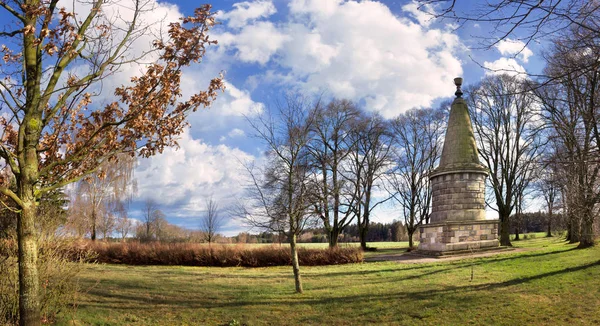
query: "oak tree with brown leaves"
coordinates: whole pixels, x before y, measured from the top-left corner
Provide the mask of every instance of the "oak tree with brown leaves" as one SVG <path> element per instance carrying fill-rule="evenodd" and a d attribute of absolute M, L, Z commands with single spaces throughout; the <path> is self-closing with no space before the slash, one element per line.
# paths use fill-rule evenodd
<path fill-rule="evenodd" d="M 96 171 L 103 162 L 117 160 L 116 154 L 123 152 L 146 157 L 162 152 L 165 147 L 177 145 L 176 137 L 184 131 L 188 113 L 200 107 L 208 107 L 223 87 L 222 77 L 212 79 L 207 89 L 183 100 L 180 80 L 183 68 L 200 61 L 205 54 L 207 46 L 217 43 L 206 34 L 216 21 L 209 5 L 200 6 L 191 16 L 169 24 L 168 31 L 163 39 L 158 35 L 152 50 L 136 56 L 129 51 L 134 41 L 149 31 L 140 16 L 145 11 L 152 10 L 150 0 L 132 0 L 128 5 L 119 0 L 118 5 L 131 11 L 131 16 L 108 16 L 104 9 L 111 5 L 110 0 L 98 0 L 74 3 L 84 6 L 84 15 L 78 15 L 75 10 L 60 8 L 58 0 L 0 0 L 0 6 L 14 21 L 11 30 L 1 30 L 0 95 L 0 164 L 11 172 L 16 184 L 16 191 L 4 186 L 0 186 L 0 192 L 12 201 L 8 206 L 15 207 L 19 213 L 17 226 L 20 293 L 19 301 L 20 325 L 37 325 L 41 323 L 37 261 L 38 249 L 35 224 L 38 204 L 45 194 L 79 180 Z M 94 95 L 91 87 L 117 71 L 121 66 L 150 58 L 152 63 L 143 63 L 143 72 L 125 84 L 112 90 L 103 85 L 102 93 L 113 92 L 115 99 L 106 103 L 93 103 Z"/>

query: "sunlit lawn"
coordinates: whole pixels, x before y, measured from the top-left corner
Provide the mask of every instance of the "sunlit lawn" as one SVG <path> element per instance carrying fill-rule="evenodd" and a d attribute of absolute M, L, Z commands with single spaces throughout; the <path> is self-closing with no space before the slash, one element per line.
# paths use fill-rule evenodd
<path fill-rule="evenodd" d="M 82 294 L 77 309 L 63 313 L 62 325 L 71 322 L 83 325 L 225 325 L 238 323 L 250 325 L 466 325 L 600 325 L 600 247 L 576 250 L 559 238 L 538 238 L 515 242 L 515 246 L 530 247 L 530 251 L 506 253 L 497 256 L 422 264 L 403 264 L 396 262 L 384 262 L 318 267 L 302 267 L 305 294 L 294 294 L 291 267 L 250 268 L 136 267 L 118 265 L 88 265 L 79 281 L 87 292 Z"/>

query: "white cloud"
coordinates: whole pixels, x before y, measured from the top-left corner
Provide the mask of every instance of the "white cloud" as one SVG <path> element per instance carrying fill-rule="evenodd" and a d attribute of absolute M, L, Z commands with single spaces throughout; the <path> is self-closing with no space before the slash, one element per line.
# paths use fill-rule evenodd
<path fill-rule="evenodd" d="M 220 35 L 214 35 L 225 55 L 246 63 L 257 63 L 263 66 L 260 73 L 253 75 L 247 86 L 251 89 L 262 83 L 269 83 L 311 94 L 323 93 L 370 104 L 367 109 L 379 111 L 388 118 L 412 108 L 430 106 L 436 98 L 453 94 L 453 78 L 462 75 L 462 67 L 458 55 L 466 50 L 455 33 L 443 27 L 437 29 L 418 24 L 408 18 L 395 15 L 385 4 L 373 1 L 311 0 L 293 0 L 288 2 L 289 14 L 284 20 L 274 23 L 258 19 L 236 29 L 222 30 Z M 410 11 L 414 4 L 404 9 Z"/>
<path fill-rule="evenodd" d="M 427 27 L 434 21 L 434 17 L 432 15 L 433 11 L 431 6 L 425 3 L 421 9 L 420 6 L 422 5 L 413 0 L 412 2 L 403 6 L 402 10 L 411 14 L 417 21 L 421 26 Z"/>
<path fill-rule="evenodd" d="M 340 4 L 344 0 L 294 0 L 289 3 L 290 12 L 293 14 L 307 14 L 311 16 L 315 16 L 321 19 L 329 17 L 335 14 Z"/>
<path fill-rule="evenodd" d="M 228 21 L 228 27 L 235 28 L 239 28 L 245 26 L 248 22 L 263 18 L 269 17 L 277 12 L 275 7 L 271 1 L 267 1 L 259 0 L 260 1 L 248 2 L 241 2 L 233 5 L 234 9 L 228 12 L 218 12 L 218 19 Z"/>
<path fill-rule="evenodd" d="M 526 72 L 525 68 L 518 63 L 514 58 L 504 58 L 504 57 L 492 62 L 484 62 L 484 66 L 487 70 L 486 71 L 486 75 L 491 75 L 506 74 L 516 76 L 526 77 Z"/>
<path fill-rule="evenodd" d="M 245 136 L 245 132 L 242 130 L 238 128 L 233 128 L 228 134 L 229 137 L 232 138 Z"/>
<path fill-rule="evenodd" d="M 363 2 L 330 0 L 326 1 L 295 0 L 290 3 L 291 21 L 279 30 L 293 36 L 293 42 L 285 43 L 278 54 L 276 62 L 291 73 L 280 75 L 283 83 L 290 83 L 299 88 L 309 92 L 327 91 L 338 97 L 345 97 L 356 101 L 365 100 L 369 105 L 368 109 L 376 110 L 388 117 L 394 116 L 411 108 L 429 106 L 436 97 L 451 95 L 453 90 L 452 78 L 462 75 L 461 64 L 455 55 L 463 48 L 456 35 L 442 30 L 425 28 L 405 18 L 396 17 L 384 4 L 368 1 Z"/>
<path fill-rule="evenodd" d="M 241 150 L 223 145 L 212 146 L 198 139 L 193 139 L 187 130 L 179 139 L 180 149 L 168 148 L 163 153 L 141 161 L 135 172 L 138 185 L 140 199 L 151 198 L 167 210 L 171 210 L 169 216 L 192 216 L 202 209 L 205 198 L 212 195 L 225 206 L 231 204 L 231 200 L 242 192 L 246 181 L 241 162 L 254 160 L 253 156 Z"/>
<path fill-rule="evenodd" d="M 264 105 L 262 103 L 253 101 L 248 91 L 239 89 L 229 82 L 225 82 L 226 89 L 224 94 L 221 94 L 214 103 L 211 110 L 219 112 L 220 115 L 229 116 L 238 116 L 253 115 L 262 113 L 264 109 Z"/>
<path fill-rule="evenodd" d="M 229 48 L 234 47 L 237 51 L 237 58 L 244 62 L 266 64 L 277 51 L 282 47 L 284 43 L 290 40 L 289 36 L 285 35 L 278 30 L 272 22 L 259 21 L 251 25 L 244 26 L 237 34 L 226 33 L 216 36 L 220 45 Z"/>
<path fill-rule="evenodd" d="M 253 116 L 262 113 L 265 108 L 263 103 L 254 101 L 251 97 L 250 92 L 245 89 L 238 88 L 230 82 L 225 80 L 225 91 L 218 93 L 217 98 L 208 109 L 199 109 L 197 112 L 191 113 L 188 118 L 195 136 L 197 132 L 214 135 L 218 133 L 226 134 L 231 128 L 231 124 L 243 122 L 245 116 Z M 208 82 L 204 83 L 199 82 L 197 76 L 198 74 L 204 77 L 211 76 L 210 74 L 189 72 L 185 72 L 182 76 L 182 87 L 184 98 L 190 95 L 198 89 L 205 89 Z"/>
<path fill-rule="evenodd" d="M 506 39 L 499 41 L 496 45 L 496 47 L 501 54 L 507 56 L 515 56 L 519 59 L 526 63 L 528 62 L 529 57 L 533 55 L 533 52 L 527 47 L 525 43 L 519 40 Z"/>
<path fill-rule="evenodd" d="M 452 95 L 453 91 L 453 78 L 462 75 L 462 66 L 456 55 L 465 49 L 456 35 L 451 32 L 439 29 L 431 29 L 415 23 L 409 19 L 396 16 L 382 3 L 371 1 L 362 2 L 334 0 L 294 0 L 288 3 L 290 12 L 287 21 L 279 22 L 275 25 L 264 21 L 254 22 L 241 28 L 238 33 L 228 32 L 217 38 L 238 58 L 246 62 L 254 62 L 267 66 L 260 78 L 267 82 L 283 85 L 308 93 L 327 93 L 337 97 L 342 97 L 357 101 L 364 101 L 369 105 L 367 109 L 376 110 L 388 117 L 394 116 L 411 108 L 430 106 L 435 98 Z M 261 33 L 249 33 L 255 29 L 260 29 Z"/>

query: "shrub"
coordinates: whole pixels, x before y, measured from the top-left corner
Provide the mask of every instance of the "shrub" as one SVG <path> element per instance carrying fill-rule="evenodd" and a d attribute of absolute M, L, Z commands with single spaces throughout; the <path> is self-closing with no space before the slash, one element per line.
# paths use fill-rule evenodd
<path fill-rule="evenodd" d="M 88 242 L 87 244 L 78 246 L 77 250 L 91 250 L 97 254 L 96 261 L 102 263 L 138 265 L 174 265 L 231 267 L 235 266 L 250 267 L 258 267 L 291 265 L 291 254 L 288 246 L 272 246 L 250 247 L 239 245 L 234 246 L 230 245 L 209 246 L 200 244 L 172 243 L 112 243 Z M 363 254 L 360 248 L 311 249 L 299 248 L 299 259 L 301 265 L 310 266 L 340 264 L 363 262 Z"/>
<path fill-rule="evenodd" d="M 40 284 L 41 310 L 44 323 L 51 323 L 55 320 L 58 313 L 69 307 L 74 307 L 78 286 L 73 280 L 80 270 L 84 261 L 88 261 L 94 258 L 91 252 L 82 248 L 76 249 L 71 241 L 63 240 L 44 240 L 39 242 L 38 267 Z M 0 239 L 0 287 L 0 325 L 9 324 L 18 324 L 19 315 L 18 304 L 19 287 L 18 278 L 17 244 L 13 239 Z"/>

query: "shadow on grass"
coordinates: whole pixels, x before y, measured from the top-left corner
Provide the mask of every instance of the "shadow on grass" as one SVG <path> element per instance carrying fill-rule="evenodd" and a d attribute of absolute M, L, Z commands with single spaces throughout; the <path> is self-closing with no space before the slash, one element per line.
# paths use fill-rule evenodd
<path fill-rule="evenodd" d="M 145 281 L 134 281 L 123 279 L 110 279 L 102 282 L 107 286 L 100 286 L 90 289 L 88 300 L 79 304 L 80 308 L 111 309 L 132 312 L 156 309 L 199 309 L 204 310 L 222 308 L 253 310 L 274 305 L 281 305 L 284 310 L 293 310 L 298 305 L 324 305 L 323 309 L 333 309 L 333 305 L 355 305 L 363 315 L 373 314 L 375 323 L 379 312 L 369 310 L 368 306 L 363 307 L 363 302 L 412 302 L 419 301 L 429 309 L 449 304 L 468 307 L 476 301 L 486 297 L 487 292 L 527 283 L 546 278 L 593 268 L 600 266 L 600 261 L 525 277 L 515 277 L 506 281 L 477 284 L 440 286 L 436 289 L 422 289 L 412 286 L 408 288 L 398 282 L 431 277 L 462 268 L 481 265 L 499 263 L 516 259 L 553 259 L 553 255 L 559 255 L 577 249 L 574 247 L 564 247 L 550 252 L 504 253 L 500 256 L 484 257 L 451 261 L 437 261 L 425 264 L 398 264 L 391 268 L 380 269 L 374 264 L 364 264 L 366 270 L 328 273 L 324 272 L 304 274 L 307 279 L 321 279 L 318 283 L 323 283 L 322 279 L 339 276 L 381 274 L 381 278 L 355 279 L 366 284 L 381 284 L 388 292 L 383 294 L 371 293 L 345 294 L 344 288 L 348 284 L 328 282 L 326 286 L 307 287 L 307 295 L 299 296 L 293 294 L 291 286 L 285 289 L 264 287 L 257 283 L 249 282 L 222 289 L 217 285 L 211 285 L 215 292 L 200 290 L 201 296 L 194 293 L 194 288 L 203 288 L 202 279 L 233 277 L 237 279 L 256 279 L 291 278 L 291 273 L 266 273 L 262 275 L 229 275 L 225 273 L 198 274 L 192 269 L 178 272 L 177 278 L 191 278 L 189 286 L 172 289 L 170 282 L 181 284 L 181 280 L 171 279 L 161 270 L 154 280 L 159 286 L 151 285 Z M 417 311 L 413 313 L 394 311 L 410 318 L 421 319 L 427 317 L 427 313 Z M 311 291 L 333 289 L 334 291 L 316 294 L 312 296 Z M 381 304 L 375 304 L 373 309 L 381 309 Z M 147 270 L 151 276 L 156 271 Z M 411 275 L 403 275 L 398 272 L 406 272 Z M 307 323 L 315 321 L 309 317 Z M 428 284 L 426 279 L 422 284 Z"/>
<path fill-rule="evenodd" d="M 548 252 L 528 253 L 517 253 L 505 252 L 499 253 L 500 257 L 495 256 L 477 257 L 464 256 L 461 260 L 449 260 L 439 259 L 417 264 L 402 264 L 400 261 L 397 268 L 364 270 L 358 271 L 336 272 L 318 274 L 319 277 L 327 277 L 376 274 L 389 272 L 406 271 L 413 271 L 438 267 L 441 265 L 447 265 L 450 267 L 434 272 L 437 273 L 457 268 L 475 266 L 490 263 L 495 263 L 520 259 L 528 259 L 544 257 L 565 253 L 574 250 L 578 249 L 573 247 L 567 249 Z M 366 266 L 374 265 L 385 261 L 365 261 Z M 422 259 L 422 257 L 412 256 L 408 261 Z M 306 274 L 312 277 L 314 275 Z"/>
<path fill-rule="evenodd" d="M 191 298 L 182 293 L 180 297 L 172 297 L 177 294 L 171 293 L 165 297 L 157 293 L 156 297 L 144 297 L 132 294 L 116 293 L 106 290 L 95 289 L 88 293 L 92 295 L 101 297 L 102 301 L 93 299 L 88 303 L 80 303 L 81 307 L 89 306 L 107 309 L 130 310 L 144 310 L 155 309 L 161 305 L 180 308 L 201 309 L 247 307 L 252 306 L 287 305 L 291 309 L 300 304 L 311 306 L 333 304 L 337 305 L 344 304 L 359 304 L 373 300 L 375 294 L 344 295 L 340 297 L 308 298 L 304 296 L 296 296 L 291 293 L 285 294 L 283 299 L 263 298 L 254 296 L 250 298 L 239 300 L 224 297 L 220 298 L 205 297 L 201 298 Z M 494 290 L 518 285 L 546 278 L 574 272 L 582 271 L 591 268 L 600 266 L 600 260 L 587 264 L 563 269 L 526 277 L 515 278 L 502 282 L 460 286 L 447 286 L 442 289 L 437 289 L 421 291 L 407 291 L 390 294 L 376 295 L 378 301 L 401 302 L 420 300 L 427 300 L 429 306 L 434 307 L 448 301 L 439 299 L 439 297 L 448 295 L 453 296 L 463 293 Z M 140 290 L 135 286 L 131 286 L 125 282 L 112 282 L 125 292 L 129 289 Z M 437 270 L 427 275 L 437 274 Z M 413 318 L 420 318 L 417 313 Z M 106 304 L 107 300 L 111 304 Z"/>

